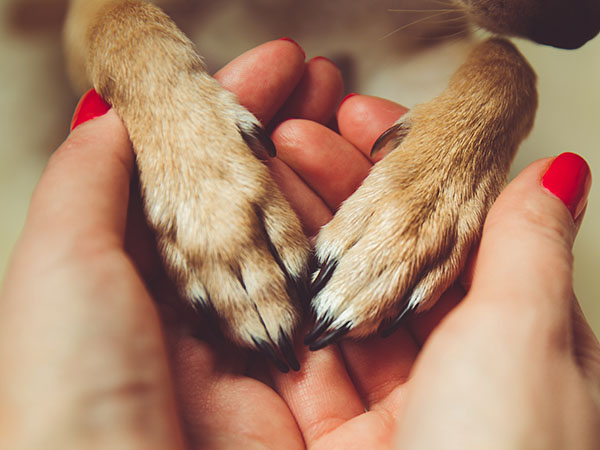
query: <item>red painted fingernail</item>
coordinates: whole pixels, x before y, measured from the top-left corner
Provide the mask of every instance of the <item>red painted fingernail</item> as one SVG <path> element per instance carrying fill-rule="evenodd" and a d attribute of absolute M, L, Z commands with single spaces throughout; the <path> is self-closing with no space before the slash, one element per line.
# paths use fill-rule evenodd
<path fill-rule="evenodd" d="M 308 62 L 312 61 L 316 61 L 320 60 L 329 62 L 330 63 L 335 65 L 336 64 L 332 62 L 331 59 L 328 58 L 323 56 L 317 56 L 313 58 Z"/>
<path fill-rule="evenodd" d="M 75 110 L 71 123 L 71 130 L 75 129 L 78 125 L 105 114 L 111 109 L 110 105 L 104 101 L 98 93 L 93 89 L 91 89 L 82 96 Z"/>
<path fill-rule="evenodd" d="M 294 40 L 288 37 L 284 37 L 279 39 L 280 40 L 290 42 L 296 45 L 301 51 L 304 57 L 305 58 L 306 58 L 306 54 L 303 48 Z"/>
<path fill-rule="evenodd" d="M 349 98 L 359 95 L 360 94 L 354 93 L 349 93 L 342 99 L 338 107 L 338 111 L 340 110 L 342 106 Z"/>
<path fill-rule="evenodd" d="M 564 153 L 556 157 L 542 178 L 542 185 L 562 201 L 569 210 L 573 218 L 576 220 L 583 210 L 585 206 L 591 185 L 591 172 L 589 167 L 585 160 L 579 155 L 572 153 Z"/>

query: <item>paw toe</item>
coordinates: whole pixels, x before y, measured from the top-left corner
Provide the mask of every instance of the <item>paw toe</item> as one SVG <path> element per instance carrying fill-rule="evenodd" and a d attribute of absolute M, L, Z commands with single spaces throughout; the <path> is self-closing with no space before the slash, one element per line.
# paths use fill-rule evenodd
<path fill-rule="evenodd" d="M 269 342 L 258 338 L 252 337 L 252 339 L 257 349 L 261 351 L 275 366 L 277 369 L 283 373 L 289 373 L 289 368 L 285 361 L 281 359 L 273 345 Z"/>
<path fill-rule="evenodd" d="M 405 114 L 396 123 L 381 134 L 373 144 L 370 154 L 371 158 L 374 158 L 378 155 L 384 156 L 400 146 L 400 145 L 409 133 L 411 128 L 409 114 Z"/>
<path fill-rule="evenodd" d="M 401 327 L 404 322 L 404 320 L 409 313 L 413 311 L 413 307 L 408 303 L 401 311 L 401 312 L 390 320 L 385 318 L 379 325 L 378 332 L 381 337 L 386 338 L 390 336 L 397 330 Z"/>
<path fill-rule="evenodd" d="M 332 259 L 327 261 L 321 266 L 316 275 L 310 286 L 310 293 L 312 297 L 316 296 L 326 285 L 329 281 L 333 274 L 337 266 L 337 260 Z"/>
<path fill-rule="evenodd" d="M 336 342 L 344 336 L 352 329 L 352 322 L 348 322 L 338 327 L 330 328 L 326 327 L 315 332 L 316 328 L 311 331 L 305 340 L 305 344 L 308 345 L 311 351 L 316 351 L 321 349 Z"/>

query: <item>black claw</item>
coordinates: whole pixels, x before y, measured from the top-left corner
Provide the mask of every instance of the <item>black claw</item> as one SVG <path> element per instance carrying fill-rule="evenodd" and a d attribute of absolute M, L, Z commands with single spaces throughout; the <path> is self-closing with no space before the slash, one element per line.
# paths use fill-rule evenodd
<path fill-rule="evenodd" d="M 281 360 L 269 343 L 263 340 L 259 340 L 253 337 L 252 339 L 254 343 L 272 362 L 276 367 L 279 370 L 283 373 L 289 373 L 289 368 L 285 362 Z"/>
<path fill-rule="evenodd" d="M 319 263 L 314 252 L 311 252 L 311 253 L 308 259 L 308 269 L 309 273 L 314 273 L 319 267 Z"/>
<path fill-rule="evenodd" d="M 277 153 L 275 145 L 265 130 L 261 128 L 259 128 L 260 131 L 258 135 L 258 138 L 270 157 L 272 158 L 276 157 Z"/>
<path fill-rule="evenodd" d="M 317 321 L 313 329 L 308 333 L 304 339 L 304 345 L 310 345 L 330 326 L 334 319 L 330 318 L 322 321 Z"/>
<path fill-rule="evenodd" d="M 262 229 L 262 233 L 264 240 L 271 255 L 285 277 L 287 282 L 288 293 L 292 299 L 296 297 L 301 301 L 302 304 L 306 303 L 310 300 L 307 283 L 308 274 L 298 278 L 291 276 L 278 251 L 268 234 L 265 222 L 264 212 L 255 204 L 254 210 Z"/>
<path fill-rule="evenodd" d="M 202 317 L 201 322 L 196 323 L 192 331 L 192 336 L 198 339 L 202 339 L 206 338 L 206 333 L 216 337 L 221 337 L 222 333 L 219 324 L 220 321 L 219 316 L 213 305 L 207 292 L 206 297 L 194 299 L 192 304 L 198 314 Z"/>
<path fill-rule="evenodd" d="M 386 338 L 390 336 L 401 326 L 406 315 L 411 311 L 412 311 L 413 307 L 406 306 L 400 313 L 397 317 L 390 322 L 382 322 L 379 328 L 378 332 L 382 338 Z"/>
<path fill-rule="evenodd" d="M 280 336 L 278 344 L 285 359 L 292 370 L 296 371 L 300 371 L 300 365 L 296 356 L 291 342 L 288 336 L 287 336 L 280 327 Z"/>
<path fill-rule="evenodd" d="M 351 322 L 348 322 L 341 327 L 330 332 L 309 346 L 310 351 L 316 351 L 321 349 L 333 343 L 346 334 L 350 331 L 351 327 Z"/>
<path fill-rule="evenodd" d="M 302 305 L 304 306 L 309 304 L 311 298 L 310 293 L 310 289 L 308 283 L 308 276 L 303 277 L 293 281 L 293 287 Z"/>
<path fill-rule="evenodd" d="M 328 260 L 322 265 L 318 274 L 316 278 L 312 283 L 310 289 L 310 293 L 312 297 L 316 296 L 320 290 L 322 290 L 329 280 L 333 274 L 337 266 L 337 260 Z"/>
<path fill-rule="evenodd" d="M 405 121 L 394 125 L 388 129 L 382 134 L 379 137 L 374 143 L 369 156 L 373 157 L 382 150 L 386 150 L 386 154 L 398 146 L 408 134 L 410 127 Z"/>
<path fill-rule="evenodd" d="M 205 297 L 198 297 L 192 299 L 192 305 L 196 311 L 207 316 L 211 317 L 215 315 L 215 311 L 210 300 Z"/>
<path fill-rule="evenodd" d="M 265 159 L 265 153 L 272 158 L 276 156 L 276 147 L 266 131 L 262 128 L 258 126 L 254 126 L 251 131 L 247 131 L 239 127 L 239 130 L 243 139 L 257 157 L 263 160 Z"/>
<path fill-rule="evenodd" d="M 312 253 L 308 260 L 306 271 L 304 273 L 300 278 L 293 280 L 293 286 L 296 291 L 302 307 L 303 307 L 306 314 L 310 314 L 309 313 L 310 302 L 312 298 L 311 291 L 311 276 L 318 268 L 316 259 Z"/>

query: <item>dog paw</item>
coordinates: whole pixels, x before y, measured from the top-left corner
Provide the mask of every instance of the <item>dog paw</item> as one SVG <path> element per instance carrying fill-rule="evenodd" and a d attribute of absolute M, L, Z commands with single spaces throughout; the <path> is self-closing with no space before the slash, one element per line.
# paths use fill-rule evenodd
<path fill-rule="evenodd" d="M 385 337 L 398 327 L 406 313 L 427 309 L 452 283 L 462 268 L 469 249 L 478 236 L 484 212 L 495 196 L 495 189 L 480 187 L 473 189 L 468 177 L 448 177 L 450 173 L 456 174 L 465 170 L 460 166 L 437 159 L 431 160 L 414 155 L 400 145 L 374 166 L 371 173 L 360 188 L 344 203 L 331 222 L 322 229 L 318 237 L 316 255 L 320 268 L 311 285 L 312 305 L 317 321 L 315 328 L 304 341 L 314 350 L 321 348 L 347 334 L 353 337 L 364 337 L 378 331 Z M 389 129 L 379 142 L 387 141 L 392 145 L 402 140 L 407 120 Z"/>
<path fill-rule="evenodd" d="M 344 202 L 330 223 L 323 228 L 317 238 L 316 255 L 319 267 L 311 285 L 312 309 L 317 323 L 304 341 L 313 350 L 317 350 L 345 336 L 360 338 L 379 331 L 385 337 L 400 326 L 407 313 L 423 311 L 431 307 L 445 290 L 454 282 L 464 265 L 469 251 L 478 238 L 487 212 L 505 183 L 512 159 L 519 144 L 532 127 L 537 103 L 534 73 L 515 48 L 504 40 L 489 40 L 478 46 L 453 77 L 447 90 L 431 102 L 418 106 L 386 132 L 376 141 L 372 154 L 380 152 L 387 155 L 374 166 L 370 174 L 356 192 Z"/>
<path fill-rule="evenodd" d="M 183 298 L 200 310 L 209 311 L 218 322 L 223 333 L 236 344 L 264 352 L 282 372 L 299 367 L 290 342 L 301 317 L 301 299 L 308 272 L 307 265 L 310 249 L 298 219 L 272 179 L 266 166 L 261 160 L 274 155 L 275 148 L 257 119 L 238 103 L 237 99 L 208 74 L 193 45 L 163 12 L 146 2 L 117 2 L 95 18 L 87 35 L 87 73 L 96 89 L 111 105 L 126 125 L 135 153 L 146 216 L 153 230 L 167 271 Z"/>
<path fill-rule="evenodd" d="M 196 76 L 183 105 L 198 105 L 196 113 L 190 114 L 167 105 L 163 110 L 175 115 L 164 129 L 150 127 L 134 143 L 138 149 L 137 160 L 148 219 L 156 233 L 158 244 L 167 270 L 182 296 L 198 309 L 211 312 L 218 321 L 224 334 L 236 344 L 262 351 L 283 371 L 300 368 L 291 347 L 291 338 L 300 320 L 308 269 L 309 246 L 298 219 L 272 179 L 266 166 L 260 159 L 274 155 L 275 147 L 256 119 L 236 102 L 235 98 L 208 76 Z"/>

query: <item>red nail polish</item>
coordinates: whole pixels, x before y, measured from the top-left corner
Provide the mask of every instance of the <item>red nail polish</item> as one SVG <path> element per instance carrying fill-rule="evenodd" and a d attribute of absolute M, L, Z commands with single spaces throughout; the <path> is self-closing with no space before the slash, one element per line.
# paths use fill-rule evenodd
<path fill-rule="evenodd" d="M 562 201 L 569 210 L 573 218 L 576 220 L 583 210 L 585 206 L 591 185 L 591 172 L 589 167 L 585 160 L 579 155 L 572 153 L 563 153 L 554 159 L 550 166 L 542 178 L 542 185 Z"/>
<path fill-rule="evenodd" d="M 340 110 L 342 106 L 349 98 L 359 95 L 360 94 L 354 93 L 349 93 L 342 99 L 338 107 L 338 111 Z"/>
<path fill-rule="evenodd" d="M 280 40 L 290 42 L 296 45 L 301 51 L 304 57 L 305 58 L 306 58 L 306 54 L 303 48 L 294 40 L 288 37 L 284 37 L 279 39 Z"/>
<path fill-rule="evenodd" d="M 313 58 L 308 62 L 312 61 L 316 61 L 320 60 L 322 61 L 326 61 L 330 63 L 335 65 L 329 58 L 322 56 L 317 56 Z"/>
<path fill-rule="evenodd" d="M 104 101 L 98 93 L 93 88 L 83 95 L 76 108 L 71 123 L 71 130 L 75 129 L 78 125 L 105 114 L 111 109 L 110 105 Z"/>

